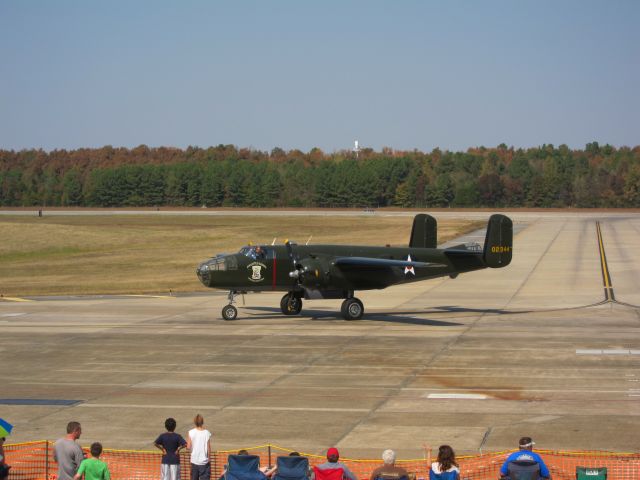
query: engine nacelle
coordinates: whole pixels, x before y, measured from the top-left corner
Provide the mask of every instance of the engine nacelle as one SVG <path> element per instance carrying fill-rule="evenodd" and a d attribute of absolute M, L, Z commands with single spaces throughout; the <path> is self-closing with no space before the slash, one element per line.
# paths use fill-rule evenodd
<path fill-rule="evenodd" d="M 329 276 L 329 263 L 317 257 L 315 258 L 306 258 L 300 261 L 298 265 L 299 278 L 302 285 L 311 288 L 320 288 L 328 284 Z"/>

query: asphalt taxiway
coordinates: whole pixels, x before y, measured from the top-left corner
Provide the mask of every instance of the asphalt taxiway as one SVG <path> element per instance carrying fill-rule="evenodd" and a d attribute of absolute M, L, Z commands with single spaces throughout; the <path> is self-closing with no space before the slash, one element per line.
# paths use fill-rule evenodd
<path fill-rule="evenodd" d="M 15 424 L 12 442 L 61 437 L 68 420 L 79 420 L 83 426 L 82 444 L 98 440 L 107 447 L 148 449 L 168 416 L 175 417 L 182 434 L 190 427 L 193 416 L 200 411 L 214 436 L 214 449 L 229 449 L 272 443 L 314 454 L 336 445 L 346 457 L 377 457 L 384 448 L 395 448 L 400 458 L 420 456 L 421 443 L 449 443 L 461 454 L 514 448 L 519 437 L 531 435 L 542 449 L 637 451 L 640 412 L 640 214 L 515 214 L 514 260 L 509 267 L 358 294 L 365 306 L 365 319 L 353 322 L 341 320 L 338 301 L 308 301 L 300 317 L 284 317 L 279 310 L 280 293 L 253 294 L 239 300 L 239 319 L 229 323 L 219 317 L 227 295 L 216 291 L 208 295 L 18 298 L 0 301 L 0 416 Z"/>

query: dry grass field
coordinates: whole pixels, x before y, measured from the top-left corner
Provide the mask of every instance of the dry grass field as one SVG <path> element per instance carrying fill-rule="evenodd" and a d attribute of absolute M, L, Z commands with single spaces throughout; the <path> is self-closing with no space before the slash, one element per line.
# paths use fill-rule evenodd
<path fill-rule="evenodd" d="M 236 251 L 247 243 L 271 243 L 276 236 L 281 243 L 288 238 L 303 243 L 312 235 L 312 243 L 334 244 L 407 245 L 411 229 L 412 218 L 391 216 L 347 217 L 297 216 L 293 218 L 281 216 L 200 216 L 178 215 L 159 216 L 147 215 L 96 215 L 92 216 L 62 216 L 38 217 L 8 216 L 0 218 L 0 294 L 4 296 L 139 293 L 164 293 L 182 291 L 204 291 L 195 274 L 195 267 L 200 261 L 218 253 Z M 440 243 L 466 232 L 482 227 L 485 223 L 460 220 L 444 220 L 438 224 Z"/>

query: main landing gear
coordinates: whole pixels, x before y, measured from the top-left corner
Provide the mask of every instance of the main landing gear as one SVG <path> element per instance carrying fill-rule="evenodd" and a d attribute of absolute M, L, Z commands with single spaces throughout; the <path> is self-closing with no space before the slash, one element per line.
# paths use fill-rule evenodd
<path fill-rule="evenodd" d="M 358 298 L 353 297 L 345 299 L 341 306 L 341 314 L 345 320 L 357 320 L 363 317 L 364 311 L 364 307 L 362 302 Z"/>
<path fill-rule="evenodd" d="M 351 296 L 343 301 L 341 308 L 341 314 L 345 320 L 357 320 L 363 317 L 364 311 L 363 303 L 357 298 Z M 302 298 L 293 292 L 289 292 L 283 296 L 280 302 L 281 311 L 285 315 L 298 315 L 302 308 Z"/>
<path fill-rule="evenodd" d="M 295 315 L 299 314 L 302 308 L 302 298 L 297 296 L 293 292 L 289 292 L 283 296 L 280 302 L 280 306 L 281 310 L 284 315 Z"/>
<path fill-rule="evenodd" d="M 344 300 L 341 306 L 341 315 L 346 320 L 357 320 L 363 317 L 364 311 L 364 307 L 362 301 L 353 296 L 353 292 L 348 292 L 349 297 Z M 289 292 L 283 296 L 280 302 L 280 307 L 283 314 L 288 316 L 297 315 L 301 312 L 303 301 L 300 293 L 296 292 Z M 235 297 L 240 292 L 234 291 L 230 291 L 228 295 L 229 304 L 222 308 L 222 316 L 226 321 L 236 320 L 238 313 L 237 308 L 233 305 L 235 302 Z"/>
<path fill-rule="evenodd" d="M 235 303 L 235 296 L 238 293 L 234 291 L 230 291 L 228 295 L 229 304 L 222 308 L 222 316 L 225 320 L 230 321 L 236 319 L 238 313 L 237 308 L 232 304 Z"/>

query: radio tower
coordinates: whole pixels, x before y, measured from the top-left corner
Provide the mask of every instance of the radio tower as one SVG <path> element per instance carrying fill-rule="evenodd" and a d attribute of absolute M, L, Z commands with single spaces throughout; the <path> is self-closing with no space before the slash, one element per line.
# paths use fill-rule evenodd
<path fill-rule="evenodd" d="M 354 149 L 353 147 L 352 151 L 355 152 L 356 158 L 357 160 L 360 149 L 358 144 L 358 140 L 355 140 L 354 143 Z"/>

